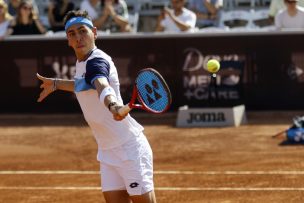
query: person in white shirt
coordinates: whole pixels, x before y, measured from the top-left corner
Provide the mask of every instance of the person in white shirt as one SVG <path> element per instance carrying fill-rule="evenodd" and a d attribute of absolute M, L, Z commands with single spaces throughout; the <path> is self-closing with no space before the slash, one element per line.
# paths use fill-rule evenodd
<path fill-rule="evenodd" d="M 8 6 L 4 0 L 0 0 L 0 40 L 3 40 L 6 36 L 7 31 L 10 24 L 10 22 L 13 18 L 12 17 L 8 12 Z"/>
<path fill-rule="evenodd" d="M 276 15 L 279 11 L 286 8 L 286 4 L 285 4 L 284 0 L 271 0 L 270 6 L 269 9 L 269 16 L 272 21 L 273 22 Z M 298 2 L 298 6 L 304 7 L 304 0 L 299 0 Z"/>
<path fill-rule="evenodd" d="M 152 150 L 143 132 L 144 128 L 128 114 L 124 115 L 119 114 L 118 110 L 123 107 L 123 102 L 120 93 L 119 87 L 120 85 L 116 68 L 110 56 L 95 46 L 95 41 L 97 38 L 97 29 L 93 24 L 86 11 L 70 11 L 66 16 L 64 21 L 69 46 L 73 48 L 77 59 L 76 66 L 76 72 L 74 80 L 70 80 L 44 77 L 37 74 L 37 76 L 42 82 L 41 88 L 43 88 L 38 99 L 38 103 L 42 101 L 50 94 L 57 90 L 61 90 L 75 93 L 86 120 L 91 128 L 98 146 L 98 151 L 97 158 L 100 162 L 102 185 L 102 189 L 106 203 L 112 203 L 116 202 L 123 203 L 156 203 L 154 192 Z"/>
<path fill-rule="evenodd" d="M 82 10 L 86 10 L 89 14 L 89 16 L 93 19 L 93 23 L 95 27 L 99 30 L 106 31 L 108 31 L 112 33 L 117 32 L 130 32 L 131 30 L 128 19 L 128 11 L 126 2 L 123 0 L 85 0 L 81 3 L 80 8 Z"/>
<path fill-rule="evenodd" d="M 165 8 L 164 9 L 158 18 L 156 29 L 156 32 L 181 32 L 190 31 L 190 32 L 194 30 L 196 22 L 196 14 L 188 9 L 184 7 L 185 3 L 185 0 L 171 0 L 172 8 L 173 9 Z"/>
<path fill-rule="evenodd" d="M 93 22 L 94 25 L 94 21 L 99 17 L 101 12 L 100 5 L 100 0 L 83 0 L 80 5 L 80 10 L 87 11 L 89 16 L 90 16 Z"/>
<path fill-rule="evenodd" d="M 286 5 L 286 9 L 282 10 L 276 15 L 275 20 L 275 27 L 278 29 L 304 29 L 304 8 L 297 6 L 297 4 L 298 0 L 284 0 Z"/>

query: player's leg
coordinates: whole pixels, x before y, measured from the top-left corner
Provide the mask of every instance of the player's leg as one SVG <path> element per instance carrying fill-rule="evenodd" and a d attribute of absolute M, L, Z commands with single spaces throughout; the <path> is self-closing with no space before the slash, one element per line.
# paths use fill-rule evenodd
<path fill-rule="evenodd" d="M 154 190 L 151 191 L 146 193 L 142 195 L 138 195 L 130 196 L 130 198 L 132 201 L 132 203 L 156 203 L 156 199 L 155 195 Z"/>
<path fill-rule="evenodd" d="M 112 164 L 101 164 L 102 187 L 107 203 L 114 203 L 118 201 L 122 203 L 128 202 L 126 192 L 129 196 L 129 199 L 133 199 L 133 203 L 155 203 L 154 185 L 153 180 L 153 161 L 151 148 L 145 136 L 142 133 L 141 135 L 135 136 L 126 143 L 119 147 L 102 152 L 104 161 Z"/>
<path fill-rule="evenodd" d="M 130 198 L 129 200 L 129 195 L 126 190 L 121 190 L 117 191 L 111 191 L 103 192 L 104 197 L 107 203 L 131 203 Z"/>
<path fill-rule="evenodd" d="M 122 146 L 122 154 L 126 155 L 126 160 L 123 161 L 120 166 L 117 170 L 118 170 L 125 183 L 125 187 L 133 203 L 156 203 L 155 192 L 154 194 L 153 171 L 153 160 L 152 151 L 150 146 L 144 134 L 142 134 L 137 136 L 132 140 Z"/>
<path fill-rule="evenodd" d="M 99 166 L 101 166 L 101 181 L 102 189 L 104 196 L 105 199 L 107 203 L 130 203 L 129 195 L 126 190 L 123 179 L 120 176 L 117 172 L 115 168 L 110 165 L 103 163 Z"/>

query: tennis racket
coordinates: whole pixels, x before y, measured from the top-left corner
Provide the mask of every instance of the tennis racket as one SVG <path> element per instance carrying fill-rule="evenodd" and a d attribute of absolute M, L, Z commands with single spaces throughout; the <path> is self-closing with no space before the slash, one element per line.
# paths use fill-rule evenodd
<path fill-rule="evenodd" d="M 162 76 L 155 70 L 151 68 L 147 68 L 140 71 L 139 72 L 136 78 L 131 99 L 130 98 L 130 102 L 118 110 L 118 115 L 124 115 L 130 112 L 134 108 L 141 109 L 153 113 L 157 114 L 165 112 L 169 108 L 172 101 L 171 94 L 168 86 Z M 139 103 L 135 103 L 137 99 Z"/>

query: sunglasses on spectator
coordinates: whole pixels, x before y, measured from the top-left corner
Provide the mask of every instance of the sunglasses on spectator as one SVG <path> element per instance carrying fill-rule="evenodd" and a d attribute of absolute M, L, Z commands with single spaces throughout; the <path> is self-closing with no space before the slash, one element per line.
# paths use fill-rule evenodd
<path fill-rule="evenodd" d="M 32 8 L 33 7 L 24 6 L 20 7 L 25 10 L 31 10 Z"/>

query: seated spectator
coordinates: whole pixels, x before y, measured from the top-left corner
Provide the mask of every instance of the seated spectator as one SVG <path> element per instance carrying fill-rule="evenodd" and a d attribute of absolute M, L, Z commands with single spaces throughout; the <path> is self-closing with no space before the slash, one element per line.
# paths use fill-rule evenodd
<path fill-rule="evenodd" d="M 286 4 L 285 4 L 284 0 L 271 0 L 269 12 L 269 17 L 272 23 L 274 23 L 274 19 L 277 13 L 281 10 L 286 8 Z M 304 7 L 304 0 L 299 0 L 298 2 L 298 6 Z"/>
<path fill-rule="evenodd" d="M 18 7 L 21 1 L 22 0 L 8 0 L 8 12 L 11 14 L 9 15 L 16 16 Z M 38 8 L 36 4 L 36 1 L 35 0 L 31 0 L 34 8 L 35 9 L 35 13 L 36 11 L 38 16 Z"/>
<path fill-rule="evenodd" d="M 38 34 L 42 34 L 46 33 L 46 29 L 45 28 L 41 23 L 35 11 L 34 11 L 32 2 L 29 0 L 21 0 L 20 4 L 17 10 L 17 13 L 14 19 L 15 20 L 12 20 L 10 25 L 8 31 L 7 35 L 21 35 Z"/>
<path fill-rule="evenodd" d="M 93 25 L 94 24 L 94 20 L 95 20 L 99 17 L 101 12 L 100 5 L 100 0 L 83 0 L 80 5 L 80 10 L 83 10 L 87 11 L 89 15 L 93 21 Z"/>
<path fill-rule="evenodd" d="M 4 0 L 0 0 L 0 40 L 3 40 L 7 32 L 8 27 L 10 23 L 10 20 L 12 20 L 12 16 L 8 13 L 8 7 L 5 1 Z"/>
<path fill-rule="evenodd" d="M 99 6 L 99 1 L 93 0 L 84 0 L 81 5 L 81 10 L 86 10 L 89 14 L 93 20 L 93 24 L 97 27 L 98 30 L 113 32 L 130 32 L 131 28 L 128 21 L 128 11 L 126 3 L 124 0 L 101 0 L 101 2 Z"/>
<path fill-rule="evenodd" d="M 304 29 L 304 8 L 297 6 L 297 4 L 298 0 L 284 0 L 284 1 L 286 5 L 286 9 L 281 10 L 276 16 L 275 19 L 275 25 L 277 29 L 287 29 L 291 28 Z"/>
<path fill-rule="evenodd" d="M 97 21 L 95 22 L 98 29 L 105 31 L 109 30 L 111 32 L 130 32 L 131 28 L 128 21 L 128 11 L 126 2 L 123 0 L 101 0 L 101 8 L 102 10 L 101 15 Z"/>
<path fill-rule="evenodd" d="M 189 0 L 189 3 L 188 8 L 191 10 L 196 13 L 197 19 L 196 26 L 199 28 L 212 27 L 217 26 L 219 10 L 223 5 L 223 0 Z"/>
<path fill-rule="evenodd" d="M 9 11 L 10 15 L 15 16 L 17 13 L 17 9 L 20 3 L 20 0 L 9 0 L 8 3 L 8 13 Z"/>
<path fill-rule="evenodd" d="M 51 30 L 55 32 L 64 30 L 64 25 L 63 21 L 64 17 L 68 12 L 69 11 L 74 9 L 74 3 L 69 0 L 54 0 L 49 3 L 48 12 L 48 17 Z"/>
<path fill-rule="evenodd" d="M 164 31 L 167 32 L 176 32 L 189 31 L 193 31 L 195 27 L 196 20 L 196 16 L 194 12 L 191 11 L 184 7 L 185 3 L 185 0 L 171 0 L 172 8 L 173 9 L 165 8 L 164 9 L 158 18 L 158 20 L 156 30 L 158 32 Z"/>

